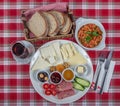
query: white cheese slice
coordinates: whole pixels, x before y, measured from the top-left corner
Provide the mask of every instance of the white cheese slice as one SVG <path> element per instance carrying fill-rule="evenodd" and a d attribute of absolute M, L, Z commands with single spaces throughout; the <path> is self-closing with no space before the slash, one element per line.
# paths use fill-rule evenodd
<path fill-rule="evenodd" d="M 74 65 L 85 64 L 87 63 L 87 61 L 80 53 L 76 53 L 76 54 L 69 58 L 68 58 L 67 62 L 71 64 L 69 65 L 73 65 L 74 67 Z"/>
<path fill-rule="evenodd" d="M 65 46 L 62 45 L 61 50 L 64 60 L 66 60 L 69 56 L 67 51 L 65 47 Z"/>
<path fill-rule="evenodd" d="M 48 54 L 49 52 L 50 57 L 52 57 L 56 58 L 56 56 L 57 58 L 56 53 L 54 48 L 51 44 L 48 49 Z"/>
<path fill-rule="evenodd" d="M 63 63 L 63 60 L 60 48 L 60 43 L 58 42 L 56 42 L 52 44 L 53 48 L 55 49 L 57 61 L 56 59 L 57 62 L 55 63 L 57 64 Z"/>
<path fill-rule="evenodd" d="M 67 60 L 67 55 L 66 57 L 65 53 L 63 49 L 61 49 L 62 56 L 64 60 Z"/>
<path fill-rule="evenodd" d="M 78 52 L 72 43 L 70 43 L 71 48 L 74 54 L 78 53 Z"/>
<path fill-rule="evenodd" d="M 41 55 L 45 60 L 45 56 L 44 51 L 45 53 L 44 49 L 45 48 L 40 48 L 42 49 L 39 49 Z"/>
<path fill-rule="evenodd" d="M 48 47 L 44 47 L 40 49 L 41 56 L 45 59 L 49 58 L 50 56 L 48 52 Z"/>
<path fill-rule="evenodd" d="M 54 57 L 49 57 L 51 58 L 48 58 L 49 63 L 53 65 L 57 62 L 56 61 Z"/>
<path fill-rule="evenodd" d="M 32 67 L 31 70 L 46 69 L 44 68 L 46 68 L 52 65 L 50 64 L 46 61 L 40 56 L 39 56 L 35 63 Z"/>
<path fill-rule="evenodd" d="M 69 56 L 69 57 L 73 56 L 73 51 L 71 47 L 70 43 L 66 44 L 65 43 L 65 47 Z"/>

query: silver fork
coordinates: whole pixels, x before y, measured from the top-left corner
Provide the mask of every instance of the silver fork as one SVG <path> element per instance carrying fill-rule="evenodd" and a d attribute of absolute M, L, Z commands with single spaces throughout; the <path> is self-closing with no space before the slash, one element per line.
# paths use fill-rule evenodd
<path fill-rule="evenodd" d="M 104 65 L 105 73 L 103 78 L 102 85 L 100 90 L 100 94 L 104 93 L 103 92 L 105 81 L 107 80 L 106 77 L 109 70 L 108 71 L 110 63 L 110 62 L 112 58 L 113 53 L 113 49 L 110 50 L 112 51 L 110 51 L 108 56 L 106 60 L 105 67 Z"/>
<path fill-rule="evenodd" d="M 99 61 L 98 70 L 98 75 L 95 83 L 94 90 L 96 90 L 97 89 L 99 77 L 101 68 L 103 63 L 104 63 L 105 59 L 105 55 L 104 54 L 100 54 L 100 56 L 98 60 Z M 97 70 L 96 69 L 96 71 L 97 71 Z"/>

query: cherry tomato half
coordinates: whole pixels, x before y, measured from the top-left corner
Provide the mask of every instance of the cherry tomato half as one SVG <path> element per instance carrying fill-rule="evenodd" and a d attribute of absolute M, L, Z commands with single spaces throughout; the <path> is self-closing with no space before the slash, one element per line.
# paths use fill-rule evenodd
<path fill-rule="evenodd" d="M 45 94 L 47 95 L 51 95 L 52 94 L 51 90 L 45 90 Z"/>
<path fill-rule="evenodd" d="M 55 89 L 56 87 L 56 85 L 52 84 L 50 84 L 49 88 L 51 89 Z"/>
<path fill-rule="evenodd" d="M 49 89 L 49 83 L 44 83 L 43 86 L 44 89 Z"/>
<path fill-rule="evenodd" d="M 57 94 L 56 90 L 51 90 L 52 95 L 55 96 Z"/>

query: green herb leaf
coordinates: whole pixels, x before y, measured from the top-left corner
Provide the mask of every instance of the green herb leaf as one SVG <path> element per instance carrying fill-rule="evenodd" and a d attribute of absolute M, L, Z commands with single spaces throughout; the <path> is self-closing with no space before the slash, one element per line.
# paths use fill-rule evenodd
<path fill-rule="evenodd" d="M 99 35 L 97 31 L 93 31 L 92 34 L 94 36 L 98 36 Z"/>
<path fill-rule="evenodd" d="M 85 39 L 85 41 L 89 43 L 92 38 L 91 36 L 87 36 Z"/>
<path fill-rule="evenodd" d="M 89 31 L 87 31 L 86 34 L 90 34 L 89 35 L 93 33 Z"/>

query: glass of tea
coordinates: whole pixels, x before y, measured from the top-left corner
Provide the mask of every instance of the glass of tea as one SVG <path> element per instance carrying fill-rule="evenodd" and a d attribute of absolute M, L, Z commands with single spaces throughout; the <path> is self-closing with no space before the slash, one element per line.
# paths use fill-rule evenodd
<path fill-rule="evenodd" d="M 13 44 L 11 50 L 13 56 L 15 60 L 19 63 L 26 64 L 24 63 L 29 63 L 32 57 L 35 52 L 35 49 L 32 43 L 29 42 L 24 40 L 20 40 L 22 41 L 18 41 Z"/>

